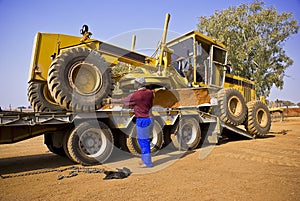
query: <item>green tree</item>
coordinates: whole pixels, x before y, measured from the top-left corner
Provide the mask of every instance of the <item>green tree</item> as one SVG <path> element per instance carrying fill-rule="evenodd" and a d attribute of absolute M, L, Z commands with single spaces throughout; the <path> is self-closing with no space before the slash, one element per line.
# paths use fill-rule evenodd
<path fill-rule="evenodd" d="M 286 107 L 292 106 L 296 105 L 294 103 L 290 101 L 282 100 L 281 103 L 282 101 L 282 105 Z"/>
<path fill-rule="evenodd" d="M 230 7 L 224 10 L 215 12 L 211 17 L 199 17 L 198 30 L 203 33 L 218 40 L 227 46 L 228 52 L 228 62 L 232 65 L 234 74 L 255 81 L 256 85 L 257 95 L 269 96 L 270 90 L 274 84 L 278 88 L 282 89 L 284 84 L 283 80 L 286 68 L 293 64 L 293 60 L 287 56 L 283 47 L 285 42 L 292 34 L 296 34 L 299 29 L 298 22 L 294 19 L 292 14 L 284 12 L 280 13 L 273 7 L 266 8 L 265 2 L 257 1 L 251 4 L 242 4 L 236 7 Z"/>

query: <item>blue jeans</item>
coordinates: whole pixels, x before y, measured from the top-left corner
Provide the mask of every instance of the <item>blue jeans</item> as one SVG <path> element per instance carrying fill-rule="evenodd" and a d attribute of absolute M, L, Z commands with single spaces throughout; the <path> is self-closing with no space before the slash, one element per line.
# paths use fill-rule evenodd
<path fill-rule="evenodd" d="M 140 146 L 141 150 L 141 158 L 143 162 L 147 167 L 151 167 L 153 166 L 152 163 L 150 145 L 150 132 L 152 132 L 153 124 L 153 120 L 150 118 L 137 118 L 136 121 L 136 127 L 138 142 Z"/>

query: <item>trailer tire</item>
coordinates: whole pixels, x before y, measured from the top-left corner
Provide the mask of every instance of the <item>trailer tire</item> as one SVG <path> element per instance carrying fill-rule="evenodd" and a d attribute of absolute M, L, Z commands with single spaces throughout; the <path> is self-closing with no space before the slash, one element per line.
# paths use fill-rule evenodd
<path fill-rule="evenodd" d="M 55 147 L 54 139 L 55 141 L 55 139 L 53 135 L 55 134 L 52 133 L 45 133 L 44 136 L 44 141 L 49 151 L 60 156 L 66 156 L 66 154 L 64 150 L 63 146 L 59 147 Z"/>
<path fill-rule="evenodd" d="M 119 133 L 119 139 L 120 149 L 126 152 L 130 152 L 129 151 L 127 144 L 127 136 L 129 136 L 125 133 Z"/>
<path fill-rule="evenodd" d="M 113 84 L 111 69 L 108 64 L 99 52 L 86 48 L 72 48 L 57 56 L 55 60 L 52 63 L 48 73 L 48 86 L 50 91 L 56 102 L 68 111 L 82 111 L 86 112 L 90 111 L 94 111 L 102 106 L 102 99 L 112 94 Z"/>
<path fill-rule="evenodd" d="M 66 156 L 66 155 L 63 148 L 61 147 L 62 148 L 57 148 L 50 144 L 46 144 L 47 147 L 49 151 L 57 155 L 62 156 Z"/>
<path fill-rule="evenodd" d="M 225 122 L 233 125 L 236 126 L 241 124 L 245 121 L 247 113 L 247 109 L 246 104 L 242 95 L 237 89 L 233 88 L 224 88 L 226 89 L 221 89 L 218 93 L 218 102 L 219 108 L 215 108 L 215 114 L 220 117 L 221 120 Z"/>
<path fill-rule="evenodd" d="M 65 153 L 65 154 L 70 160 L 74 162 L 74 161 L 70 155 L 69 153 L 68 146 L 68 140 L 71 132 L 69 131 L 71 130 L 67 131 L 67 132 L 63 137 L 63 149 Z"/>
<path fill-rule="evenodd" d="M 27 93 L 29 101 L 34 110 L 38 112 L 44 112 L 57 111 L 61 111 L 63 110 L 55 101 L 51 95 L 46 82 L 30 82 L 28 88 L 28 93 Z"/>
<path fill-rule="evenodd" d="M 179 122 L 177 126 L 178 126 L 175 133 L 171 135 L 172 142 L 174 147 L 179 150 L 192 150 L 198 147 L 199 144 L 201 139 L 201 131 L 199 122 L 196 118 L 190 117 L 183 117 Z"/>
<path fill-rule="evenodd" d="M 67 149 L 70 157 L 74 162 L 79 163 L 83 165 L 93 165 L 100 164 L 106 161 L 110 156 L 113 150 L 113 146 L 114 140 L 111 131 L 108 126 L 101 122 L 95 121 L 89 121 L 81 123 L 72 130 L 67 141 Z"/>
<path fill-rule="evenodd" d="M 163 144 L 163 138 L 164 140 L 162 127 L 161 125 L 158 121 L 154 120 L 153 124 L 153 128 L 152 137 L 150 143 L 150 150 L 153 155 L 155 155 L 161 148 Z M 129 151 L 131 153 L 138 156 L 141 155 L 141 150 L 138 141 L 136 133 L 136 128 L 135 124 L 132 124 L 131 126 L 131 130 L 129 135 L 127 135 L 126 140 L 126 144 Z"/>
<path fill-rule="evenodd" d="M 260 101 L 251 101 L 247 103 L 248 112 L 247 119 L 245 123 L 245 127 L 248 132 L 254 136 L 264 137 L 269 131 L 271 126 L 271 116 L 267 106 L 262 102 Z"/>

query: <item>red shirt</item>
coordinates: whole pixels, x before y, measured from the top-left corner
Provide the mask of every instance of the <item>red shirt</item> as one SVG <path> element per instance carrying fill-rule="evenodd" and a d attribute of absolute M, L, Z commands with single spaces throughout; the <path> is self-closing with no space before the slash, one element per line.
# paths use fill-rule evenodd
<path fill-rule="evenodd" d="M 153 105 L 153 100 L 154 96 L 152 91 L 148 89 L 144 88 L 142 88 L 127 96 L 127 97 L 122 99 L 123 104 L 131 106 L 133 106 L 134 110 L 134 113 L 136 117 L 140 117 L 144 118 L 146 117 L 150 117 L 150 111 Z"/>

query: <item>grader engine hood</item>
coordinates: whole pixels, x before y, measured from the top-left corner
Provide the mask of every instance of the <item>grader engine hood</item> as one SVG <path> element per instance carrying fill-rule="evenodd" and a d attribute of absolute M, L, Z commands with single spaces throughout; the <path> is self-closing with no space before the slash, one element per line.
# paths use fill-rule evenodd
<path fill-rule="evenodd" d="M 119 85 L 121 90 L 125 92 L 129 92 L 134 90 L 133 86 L 134 82 L 134 79 L 139 76 L 141 76 L 145 78 L 147 87 L 151 89 L 161 88 L 163 87 L 168 89 L 185 88 L 187 87 L 187 81 L 177 73 L 177 72 L 172 66 L 167 69 L 169 69 L 167 74 L 165 75 L 161 75 L 161 73 L 157 68 L 149 66 L 146 66 L 142 67 L 137 67 L 133 69 L 133 71 L 123 76 L 119 81 Z"/>

